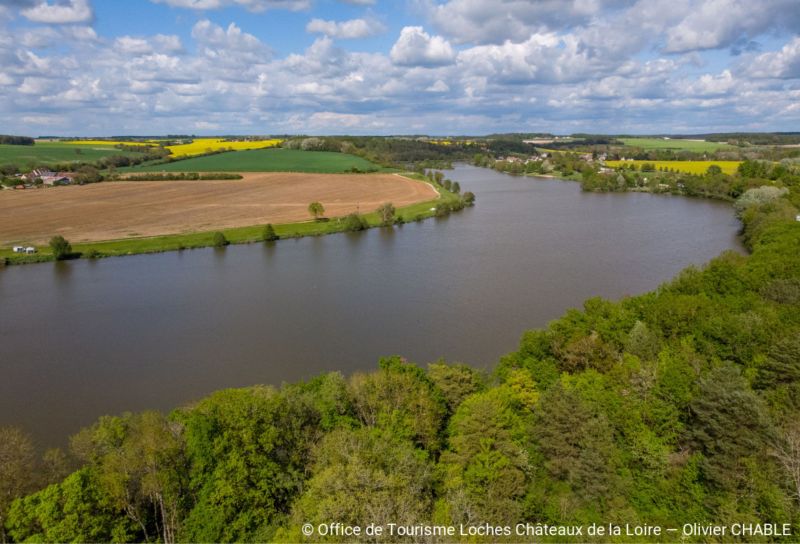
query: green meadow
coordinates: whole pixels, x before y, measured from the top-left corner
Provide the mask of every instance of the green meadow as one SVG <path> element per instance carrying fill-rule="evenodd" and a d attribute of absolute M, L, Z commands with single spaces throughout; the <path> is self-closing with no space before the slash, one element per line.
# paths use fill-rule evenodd
<path fill-rule="evenodd" d="M 644 138 L 619 138 L 626 146 L 639 148 L 648 150 L 653 149 L 700 152 L 713 152 L 722 149 L 732 149 L 735 147 L 725 143 L 684 139 Z"/>
<path fill-rule="evenodd" d="M 29 168 L 37 166 L 68 162 L 90 162 L 110 156 L 126 154 L 139 155 L 139 153 L 118 149 L 111 145 L 80 145 L 57 142 L 36 142 L 34 146 L 16 145 L 0 145 L 0 165 L 15 164 L 21 169 Z"/>
<path fill-rule="evenodd" d="M 380 166 L 357 156 L 342 153 L 319 151 L 307 151 L 277 148 L 228 152 L 159 164 L 154 164 L 119 170 L 132 172 L 147 171 L 186 172 L 286 172 L 333 173 L 351 172 L 355 169 L 361 171 L 372 171 L 383 170 Z"/>

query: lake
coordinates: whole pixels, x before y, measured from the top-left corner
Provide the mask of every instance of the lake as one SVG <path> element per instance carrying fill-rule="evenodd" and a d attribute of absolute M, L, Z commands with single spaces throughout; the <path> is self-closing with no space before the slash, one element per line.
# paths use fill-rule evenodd
<path fill-rule="evenodd" d="M 462 164 L 446 175 L 477 195 L 477 206 L 444 218 L 357 233 L 212 249 L 0 268 L 0 423 L 22 426 L 43 446 L 64 445 L 67 437 L 102 415 L 154 408 L 168 410 L 222 388 L 296 381 L 333 369 L 347 373 L 374 369 L 379 356 L 399 354 L 421 364 L 444 358 L 490 369 L 502 354 L 514 350 L 523 331 L 543 326 L 594 295 L 615 299 L 653 289 L 691 263 L 699 266 L 726 249 L 744 251 L 736 237 L 739 225 L 729 204 L 714 201 L 637 193 L 607 194 L 583 193 L 578 183 L 539 178 L 515 177 Z"/>

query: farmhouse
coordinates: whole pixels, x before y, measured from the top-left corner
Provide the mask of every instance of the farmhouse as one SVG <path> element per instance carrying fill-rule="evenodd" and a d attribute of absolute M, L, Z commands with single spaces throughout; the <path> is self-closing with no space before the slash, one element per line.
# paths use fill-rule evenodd
<path fill-rule="evenodd" d="M 22 176 L 24 178 L 31 183 L 38 179 L 45 185 L 51 186 L 58 185 L 70 185 L 74 180 L 74 173 L 68 172 L 53 172 L 42 167 L 41 169 L 36 169 Z"/>

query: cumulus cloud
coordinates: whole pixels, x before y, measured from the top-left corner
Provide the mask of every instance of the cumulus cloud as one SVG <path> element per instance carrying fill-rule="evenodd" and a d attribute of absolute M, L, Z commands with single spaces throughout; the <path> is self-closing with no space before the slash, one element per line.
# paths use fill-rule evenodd
<path fill-rule="evenodd" d="M 395 64 L 403 66 L 438 66 L 450 64 L 455 60 L 455 54 L 449 42 L 440 36 L 431 36 L 418 26 L 407 26 L 402 29 L 399 38 L 390 51 L 390 57 Z"/>
<path fill-rule="evenodd" d="M 235 23 L 230 23 L 226 30 L 206 19 L 196 22 L 192 30 L 192 36 L 198 43 L 203 45 L 223 48 L 236 51 L 256 51 L 264 47 L 263 43 L 253 35 L 242 31 Z"/>
<path fill-rule="evenodd" d="M 762 78 L 795 79 L 800 77 L 800 37 L 795 37 L 778 51 L 764 53 L 753 58 L 746 59 L 747 66 L 744 72 L 753 77 Z"/>
<path fill-rule="evenodd" d="M 147 38 L 127 36 L 119 36 L 114 42 L 114 48 L 121 53 L 129 55 L 144 55 L 156 52 L 163 53 L 179 53 L 183 51 L 183 47 L 180 38 L 175 35 L 157 35 Z"/>
<path fill-rule="evenodd" d="M 672 53 L 729 47 L 751 40 L 762 33 L 787 27 L 794 27 L 800 20 L 800 13 L 796 0 L 764 0 L 760 2 L 753 2 L 749 0 L 708 0 L 699 4 L 683 0 L 672 4 L 670 12 L 682 14 L 681 20 L 666 30 L 666 41 L 664 51 Z"/>
<path fill-rule="evenodd" d="M 695 0 L 429 0 L 418 0 L 427 19 L 402 29 L 395 43 L 378 50 L 359 51 L 336 41 L 375 32 L 373 14 L 347 22 L 309 16 L 306 31 L 319 35 L 309 47 L 276 58 L 265 38 L 243 31 L 238 22 L 209 20 L 202 16 L 192 23 L 190 35 L 160 34 L 99 35 L 87 22 L 30 24 L 20 13 L 44 5 L 70 8 L 90 4 L 63 0 L 0 0 L 10 19 L 0 18 L 0 122 L 9 132 L 34 133 L 51 126 L 66 134 L 170 133 L 177 130 L 217 132 L 386 133 L 419 132 L 499 132 L 522 129 L 603 132 L 695 132 L 748 129 L 792 130 L 800 121 L 800 37 L 786 29 L 797 20 L 785 0 L 761 0 L 760 5 L 783 9 L 783 15 L 760 13 L 738 0 L 706 0 L 700 10 Z M 161 0 L 197 10 L 237 6 L 254 11 L 277 7 L 297 7 L 307 2 L 240 0 Z M 767 36 L 758 52 L 746 51 L 748 43 Z M 691 34 L 704 21 L 710 25 L 707 37 Z"/>
<path fill-rule="evenodd" d="M 51 3 L 47 1 L 43 1 L 21 11 L 22 15 L 31 21 L 40 23 L 61 24 L 66 24 L 83 23 L 91 21 L 94 15 L 88 0 L 69 0 L 66 2 L 61 2 Z"/>
<path fill-rule="evenodd" d="M 306 26 L 306 31 L 310 33 L 319 33 L 333 38 L 348 39 L 365 38 L 382 32 L 386 29 L 382 24 L 376 21 L 368 21 L 364 19 L 355 19 L 338 22 L 314 18 Z"/>
<path fill-rule="evenodd" d="M 630 0 L 502 0 L 491 2 L 476 0 L 449 0 L 440 5 L 429 0 L 425 5 L 428 17 L 438 29 L 458 43 L 501 43 L 507 40 L 524 41 L 532 32 L 563 29 L 586 23 L 605 10 L 611 10 L 634 3 Z"/>
<path fill-rule="evenodd" d="M 311 0 L 150 0 L 156 3 L 163 3 L 174 7 L 201 10 L 213 10 L 231 6 L 239 6 L 254 12 L 261 12 L 270 9 L 285 9 L 293 11 L 308 9 L 311 4 Z"/>

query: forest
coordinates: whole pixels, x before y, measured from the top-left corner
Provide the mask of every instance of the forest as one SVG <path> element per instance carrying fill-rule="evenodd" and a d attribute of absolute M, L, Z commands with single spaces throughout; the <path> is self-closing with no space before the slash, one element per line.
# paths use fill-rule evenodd
<path fill-rule="evenodd" d="M 302 383 L 223 390 L 165 415 L 154 411 L 103 417 L 73 437 L 68 452 L 52 450 L 41 456 L 21 429 L 0 428 L 0 535 L 5 542 L 43 541 L 198 542 L 239 541 L 313 542 L 354 540 L 353 536 L 304 536 L 303 523 L 472 525 L 632 523 L 679 527 L 687 523 L 789 523 L 796 542 L 800 533 L 800 222 L 796 220 L 799 186 L 789 177 L 752 163 L 733 176 L 737 191 L 735 205 L 750 254 L 724 253 L 700 268 L 691 267 L 652 292 L 614 302 L 593 297 L 540 330 L 526 331 L 517 347 L 488 371 L 442 360 L 419 366 L 398 356 L 381 359 L 375 371 L 347 376 L 333 372 Z M 471 541 L 502 541 L 504 537 L 474 536 Z M 769 537 L 753 536 L 747 541 L 772 541 Z"/>

